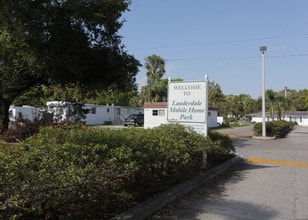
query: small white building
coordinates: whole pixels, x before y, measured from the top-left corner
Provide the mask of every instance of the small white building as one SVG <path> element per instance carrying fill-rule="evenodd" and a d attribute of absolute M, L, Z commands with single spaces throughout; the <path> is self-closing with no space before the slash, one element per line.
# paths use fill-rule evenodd
<path fill-rule="evenodd" d="M 153 128 L 161 125 L 162 124 L 168 124 L 171 122 L 168 122 L 167 117 L 168 103 L 166 102 L 159 102 L 155 103 L 145 103 L 144 106 L 144 127 L 147 128 Z M 208 112 L 208 126 L 209 128 L 213 127 L 217 127 L 217 109 L 212 107 L 209 107 Z"/>
<path fill-rule="evenodd" d="M 83 109 L 88 111 L 81 120 L 86 123 L 85 124 L 89 125 L 110 124 L 122 124 L 123 118 L 127 117 L 131 114 L 143 113 L 143 108 L 139 107 L 130 107 L 120 106 L 108 105 L 104 105 L 84 104 Z M 55 121 L 59 122 L 67 120 L 73 121 L 73 115 L 72 117 L 73 108 L 73 104 L 69 102 L 53 101 L 46 103 L 47 107 L 49 113 L 53 113 L 53 117 Z"/>
<path fill-rule="evenodd" d="M 158 102 L 156 103 L 145 103 L 144 106 L 144 128 L 152 128 L 160 126 L 162 124 L 166 124 L 170 123 L 167 120 L 167 102 Z"/>
<path fill-rule="evenodd" d="M 287 121 L 291 121 L 295 122 L 299 125 L 304 126 L 308 126 L 308 111 L 295 111 L 291 112 L 288 112 L 284 114 L 282 114 L 281 119 Z M 251 122 L 256 122 L 254 123 L 262 122 L 262 112 L 258 112 L 258 113 L 247 114 L 246 116 L 248 117 Z M 272 117 L 270 116 L 269 112 L 266 112 L 265 115 L 265 120 L 268 121 L 272 121 Z M 278 114 L 274 114 L 274 120 L 278 120 L 277 115 Z"/>
<path fill-rule="evenodd" d="M 21 118 L 30 120 L 30 121 L 34 122 L 34 120 L 39 118 L 41 111 L 41 110 L 42 109 L 31 106 L 26 105 L 20 106 L 15 106 L 11 105 L 9 109 L 9 120 L 12 122 L 16 121 L 16 120 Z"/>

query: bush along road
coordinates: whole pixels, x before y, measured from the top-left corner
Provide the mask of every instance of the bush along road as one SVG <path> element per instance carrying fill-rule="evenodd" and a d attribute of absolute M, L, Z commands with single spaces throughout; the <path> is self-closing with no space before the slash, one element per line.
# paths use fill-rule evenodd
<path fill-rule="evenodd" d="M 208 138 L 180 125 L 164 125 L 154 129 L 138 129 L 134 128 L 115 130 L 91 128 L 80 125 L 62 125 L 42 127 L 37 134 L 17 144 L 8 144 L 4 141 L 0 141 L 0 219 L 22 219 L 26 218 L 37 219 L 56 219 L 60 218 L 73 219 L 108 219 L 151 197 L 203 172 L 207 169 L 221 163 L 234 155 L 234 145 L 232 139 L 224 135 L 211 131 Z M 203 156 L 205 152 L 208 156 L 207 168 L 203 166 Z"/>

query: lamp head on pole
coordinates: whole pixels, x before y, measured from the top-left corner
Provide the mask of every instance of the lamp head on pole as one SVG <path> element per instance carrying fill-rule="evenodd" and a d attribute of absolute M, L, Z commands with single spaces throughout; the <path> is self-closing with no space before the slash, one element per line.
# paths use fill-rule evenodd
<path fill-rule="evenodd" d="M 267 47 L 265 46 L 260 46 L 260 50 L 264 55 L 264 53 L 267 49 Z"/>

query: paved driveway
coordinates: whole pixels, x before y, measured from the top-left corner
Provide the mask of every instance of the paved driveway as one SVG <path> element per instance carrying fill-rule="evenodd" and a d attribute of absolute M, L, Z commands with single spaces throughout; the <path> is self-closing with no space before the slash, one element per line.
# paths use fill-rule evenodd
<path fill-rule="evenodd" d="M 251 127 L 231 129 L 222 130 L 221 132 L 236 138 L 236 152 L 248 159 L 245 162 L 238 164 L 215 178 L 209 181 L 190 193 L 178 199 L 148 219 L 214 219 L 226 219 L 230 220 L 241 219 L 308 219 L 308 127 L 297 127 L 285 138 L 273 140 L 261 140 L 251 139 L 252 134 Z"/>

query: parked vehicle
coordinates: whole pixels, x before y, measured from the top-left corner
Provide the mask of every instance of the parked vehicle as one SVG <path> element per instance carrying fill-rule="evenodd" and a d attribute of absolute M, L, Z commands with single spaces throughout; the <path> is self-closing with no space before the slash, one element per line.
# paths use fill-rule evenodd
<path fill-rule="evenodd" d="M 144 114 L 130 114 L 128 118 L 124 118 L 123 124 L 125 125 L 123 126 L 130 126 L 128 125 L 138 126 L 142 126 L 144 123 Z"/>

